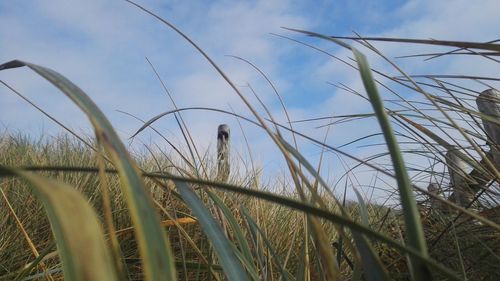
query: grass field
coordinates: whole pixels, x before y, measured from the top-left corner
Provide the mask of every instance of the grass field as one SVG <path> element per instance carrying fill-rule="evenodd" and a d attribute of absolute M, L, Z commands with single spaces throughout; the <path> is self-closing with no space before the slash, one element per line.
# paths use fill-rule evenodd
<path fill-rule="evenodd" d="M 235 172 L 228 182 L 217 182 L 217 164 L 208 157 L 201 158 L 204 168 L 191 164 L 189 155 L 153 153 L 129 153 L 106 117 L 84 92 L 61 74 L 30 62 L 13 61 L 0 65 L 0 70 L 22 67 L 32 70 L 51 83 L 74 102 L 88 117 L 95 130 L 95 137 L 63 135 L 35 140 L 22 135 L 5 132 L 0 136 L 0 280 L 358 280 L 500 280 L 499 160 L 498 139 L 500 125 L 498 91 L 481 92 L 448 82 L 441 77 L 425 77 L 425 83 L 401 72 L 401 77 L 390 77 L 370 68 L 364 55 L 350 45 L 353 40 L 376 52 L 369 42 L 376 40 L 394 40 L 396 44 L 415 43 L 448 46 L 451 50 L 476 50 L 472 55 L 484 59 L 500 55 L 500 45 L 493 43 L 457 42 L 429 40 L 408 43 L 401 39 L 373 38 L 364 41 L 359 38 L 337 38 L 300 30 L 291 30 L 294 34 L 310 36 L 342 46 L 351 51 L 366 92 L 361 94 L 372 104 L 374 113 L 367 116 L 354 115 L 346 117 L 353 123 L 358 118 L 377 118 L 388 151 L 369 159 L 358 159 L 360 164 L 394 180 L 396 186 L 393 198 L 398 204 L 377 204 L 370 202 L 350 183 L 348 192 L 357 194 L 357 200 L 351 201 L 333 194 L 330 185 L 289 140 L 285 140 L 280 132 L 288 128 L 267 121 L 255 108 L 266 105 L 251 104 L 216 63 L 197 45 L 170 23 L 143 9 L 177 32 L 202 54 L 253 113 L 254 120 L 272 140 L 286 161 L 287 181 L 264 184 L 258 173 L 241 175 Z M 432 186 L 422 179 L 417 182 L 403 160 L 404 153 L 416 153 L 401 145 L 401 133 L 395 132 L 394 127 L 405 130 L 406 136 L 422 156 L 446 166 L 446 170 L 423 169 L 416 174 L 426 174 L 428 179 L 441 179 Z M 379 87 L 391 91 L 390 87 L 377 80 L 381 76 L 421 96 L 425 102 L 406 100 L 393 91 L 401 110 L 388 109 L 378 93 Z M 484 104 L 492 105 L 493 111 L 485 111 L 472 104 L 485 93 L 490 94 Z M 309 139 L 325 148 L 356 160 L 354 156 L 320 141 Z M 474 77 L 472 73 L 469 77 L 453 77 L 465 81 L 499 81 L 494 77 Z M 390 167 L 377 162 L 381 155 L 392 161 Z M 347 172 L 345 179 L 346 189 L 351 179 Z M 188 134 L 189 128 L 179 125 Z M 156 121 L 151 119 L 144 128 Z"/>

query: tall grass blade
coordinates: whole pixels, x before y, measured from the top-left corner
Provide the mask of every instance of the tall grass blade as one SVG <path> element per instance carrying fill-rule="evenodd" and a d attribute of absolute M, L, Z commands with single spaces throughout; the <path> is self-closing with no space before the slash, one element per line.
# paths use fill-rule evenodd
<path fill-rule="evenodd" d="M 296 281 L 297 280 L 302 281 L 307 280 L 306 277 L 306 263 L 305 258 L 307 255 L 305 243 L 307 243 L 307 241 L 302 241 L 300 252 L 301 254 L 299 258 L 297 268 L 295 274 Z"/>
<path fill-rule="evenodd" d="M 354 191 L 358 201 L 358 205 L 360 213 L 361 220 L 362 224 L 368 227 L 369 227 L 369 219 L 368 210 L 361 194 L 356 188 L 353 188 Z"/>
<path fill-rule="evenodd" d="M 373 41 L 380 41 L 391 42 L 406 43 L 423 44 L 430 45 L 449 46 L 463 48 L 470 48 L 488 50 L 500 52 L 500 44 L 494 44 L 497 40 L 486 43 L 469 42 L 459 41 L 433 40 L 419 39 L 398 38 L 378 37 L 357 37 L 329 36 L 329 38 L 340 39 L 360 40 Z"/>
<path fill-rule="evenodd" d="M 243 215 L 249 226 L 253 231 L 255 233 L 259 233 L 270 252 L 280 272 L 282 278 L 286 281 L 291 281 L 295 280 L 291 275 L 283 266 L 283 263 L 280 258 L 277 254 L 274 248 L 271 243 L 267 238 L 262 230 L 253 219 L 250 214 L 250 213 L 245 207 L 241 206 L 241 210 Z"/>
<path fill-rule="evenodd" d="M 175 184 L 179 191 L 183 199 L 190 208 L 200 223 L 213 246 L 219 258 L 221 266 L 224 270 L 224 272 L 228 278 L 228 280 L 245 281 L 249 280 L 248 276 L 234 251 L 233 247 L 225 235 L 217 222 L 212 216 L 209 211 L 189 186 L 184 182 L 180 180 L 174 180 Z"/>
<path fill-rule="evenodd" d="M 27 172 L 0 166 L 0 176 L 10 176 L 14 175 L 27 181 L 32 188 L 33 192 L 42 203 L 47 214 L 57 245 L 63 266 L 65 280 L 118 280 L 104 237 L 101 227 L 96 214 L 83 196 L 71 186 L 41 177 Z"/>
<path fill-rule="evenodd" d="M 340 280 L 340 273 L 338 265 L 331 249 L 330 242 L 324 230 L 319 221 L 313 216 L 307 216 L 307 222 L 311 228 L 311 232 L 315 240 L 321 259 L 324 271 L 329 280 Z M 293 147 L 281 137 L 277 136 L 278 139 L 286 150 L 292 154 L 299 162 L 302 165 L 315 177 L 316 181 L 321 183 L 326 191 L 330 193 L 331 197 L 334 199 L 338 206 L 341 206 L 337 199 L 328 188 L 327 184 L 308 161 Z M 316 190 L 311 187 L 310 189 L 312 196 L 312 202 L 323 207 L 326 206 Z M 310 187 L 308 183 L 304 181 L 306 186 Z"/>
<path fill-rule="evenodd" d="M 381 98 L 379 94 L 368 63 L 364 55 L 356 49 L 345 43 L 337 39 L 320 34 L 312 32 L 293 29 L 288 29 L 290 30 L 331 41 L 352 51 L 358 66 L 359 72 L 373 108 L 376 114 L 387 144 L 394 167 L 400 198 L 403 210 L 406 229 L 408 239 L 407 243 L 419 252 L 422 256 L 427 257 L 428 255 L 423 229 L 417 207 L 411 184 L 397 141 L 395 137 Z M 427 266 L 417 259 L 410 255 L 412 277 L 416 280 L 431 280 L 432 278 L 429 270 Z"/>
<path fill-rule="evenodd" d="M 352 233 L 357 246 L 357 248 L 360 253 L 362 263 L 365 270 L 365 275 L 367 280 L 379 281 L 386 280 L 390 280 L 385 269 L 382 264 L 379 257 L 375 252 L 372 245 L 366 237 L 366 236 L 354 230 Z M 361 195 L 358 190 L 354 188 L 355 193 L 357 197 L 359 205 L 361 219 L 363 224 L 369 228 L 369 217 L 367 208 L 365 203 Z"/>
<path fill-rule="evenodd" d="M 400 118 L 423 133 L 430 138 L 443 147 L 449 151 L 453 151 L 460 159 L 464 161 L 471 166 L 480 171 L 486 174 L 487 172 L 484 167 L 478 164 L 477 162 L 466 155 L 451 144 L 423 126 L 417 123 L 402 115 L 395 114 Z"/>
<path fill-rule="evenodd" d="M 341 267 L 343 252 L 343 236 L 339 235 L 337 242 L 337 253 L 336 257 L 339 268 Z M 347 180 L 346 179 L 345 183 L 343 195 L 342 207 L 345 208 L 347 191 L 347 185 L 348 187 Z"/>
<path fill-rule="evenodd" d="M 161 227 L 158 215 L 154 209 L 143 182 L 139 175 L 139 171 L 109 121 L 88 96 L 78 87 L 62 75 L 48 68 L 17 60 L 0 65 L 0 70 L 25 66 L 31 69 L 54 85 L 73 101 L 87 116 L 93 125 L 97 139 L 103 146 L 105 150 L 110 156 L 120 176 L 121 184 L 135 228 L 136 237 L 143 262 L 146 280 L 176 280 L 176 273 L 169 242 L 164 231 Z"/>
<path fill-rule="evenodd" d="M 206 192 L 209 197 L 213 200 L 216 206 L 220 208 L 222 212 L 228 221 L 233 231 L 238 244 L 244 258 L 244 262 L 246 265 L 247 270 L 257 272 L 255 266 L 253 262 L 253 257 L 250 248 L 243 232 L 235 217 L 226 205 L 216 194 L 212 192 L 207 190 Z"/>
<path fill-rule="evenodd" d="M 42 263 L 42 261 L 49 253 L 53 251 L 53 247 L 57 245 L 53 242 L 52 243 L 48 245 L 48 247 L 44 249 L 36 259 L 31 262 L 18 274 L 14 280 L 14 281 L 23 280 L 23 278 L 29 274 L 35 267 Z"/>
<path fill-rule="evenodd" d="M 417 250 L 424 256 L 428 256 L 424 233 L 410 181 L 402 156 L 387 115 L 372 76 L 370 68 L 364 55 L 352 47 L 352 51 L 356 59 L 363 82 L 382 129 L 392 160 L 397 180 L 400 198 L 403 210 L 407 236 L 409 245 Z M 412 267 L 413 277 L 417 280 L 431 280 L 432 278 L 428 267 L 410 255 Z"/>

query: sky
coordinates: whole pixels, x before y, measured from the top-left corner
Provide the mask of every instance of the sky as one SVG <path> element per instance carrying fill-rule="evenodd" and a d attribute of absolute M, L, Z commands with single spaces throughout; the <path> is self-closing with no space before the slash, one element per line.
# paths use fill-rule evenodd
<path fill-rule="evenodd" d="M 320 1 L 285 0 L 265 1 L 182 1 L 136 0 L 143 6 L 169 21 L 195 41 L 224 71 L 262 115 L 266 113 L 253 95 L 252 89 L 268 108 L 277 121 L 285 123 L 286 117 L 272 88 L 254 68 L 233 55 L 247 60 L 259 68 L 272 82 L 283 99 L 291 119 L 296 120 L 335 115 L 373 112 L 367 101 L 331 85 L 342 83 L 364 94 L 359 74 L 347 66 L 320 52 L 275 35 L 280 35 L 307 42 L 344 59 L 351 57 L 349 52 L 331 43 L 286 30 L 281 27 L 302 29 L 330 35 L 352 36 L 355 32 L 365 36 L 383 36 L 466 41 L 486 41 L 498 39 L 500 34 L 500 2 L 496 0 L 406 1 Z M 18 59 L 48 67 L 64 75 L 84 90 L 107 116 L 124 142 L 135 150 L 145 144 L 169 150 L 168 145 L 151 130 L 146 130 L 133 139 L 128 139 L 143 124 L 124 112 L 145 120 L 175 108 L 147 60 L 153 64 L 178 108 L 204 107 L 221 109 L 252 117 L 247 107 L 215 70 L 192 46 L 165 25 L 125 1 L 71 0 L 19 0 L 15 1 L 0 1 L 0 63 Z M 219 113 L 199 110 L 187 110 L 181 112 L 200 151 L 209 151 L 209 155 L 214 155 L 217 125 L 227 123 L 232 129 L 233 160 L 249 160 L 245 137 L 248 141 L 255 164 L 264 169 L 266 178 L 272 178 L 284 171 L 283 157 L 261 129 L 244 121 L 240 125 L 234 117 Z M 61 93 L 27 68 L 0 71 L 0 78 L 70 128 L 81 134 L 92 135 L 92 128 L 82 112 Z M 0 84 L 0 127 L 2 131 L 27 134 L 31 136 L 55 136 L 64 130 Z M 409 74 L 431 73 L 489 75 L 500 72 L 499 64 L 483 59 L 478 60 L 465 57 L 439 58 L 425 63 L 422 58 L 394 60 Z M 337 146 L 360 137 L 379 132 L 379 128 L 375 120 L 361 120 L 331 127 L 327 139 L 328 145 Z M 378 42 L 374 45 L 390 58 L 429 51 L 429 47 Z M 171 114 L 153 125 L 172 142 L 187 151 L 182 136 Z M 324 156 L 323 173 L 333 183 L 344 171 L 335 155 L 328 153 Z M 317 128 L 324 122 L 294 123 L 295 129 L 319 140 L 324 140 L 327 128 Z M 299 146 L 305 157 L 316 166 L 322 150 L 309 142 L 299 139 Z M 396 76 L 395 70 L 373 53 L 366 52 L 371 66 Z M 349 146 L 345 151 L 361 157 L 376 154 L 377 147 Z M 359 176 L 369 183 L 373 177 L 360 171 Z M 480 91 L 481 85 L 470 85 Z"/>

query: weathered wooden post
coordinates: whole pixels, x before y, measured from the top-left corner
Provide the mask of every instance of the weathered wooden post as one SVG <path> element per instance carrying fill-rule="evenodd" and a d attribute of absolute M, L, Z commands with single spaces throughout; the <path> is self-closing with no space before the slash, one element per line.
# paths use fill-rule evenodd
<path fill-rule="evenodd" d="M 218 126 L 217 135 L 217 180 L 223 182 L 227 182 L 230 172 L 230 165 L 229 161 L 230 151 L 230 127 L 226 124 L 222 124 Z"/>
<path fill-rule="evenodd" d="M 476 103 L 480 112 L 485 115 L 489 116 L 489 118 L 495 118 L 500 121 L 500 91 L 493 89 L 489 89 L 481 93 L 476 100 Z M 496 169 L 500 169 L 500 124 L 489 121 L 487 118 L 482 117 L 483 126 L 487 137 L 489 147 L 490 145 L 490 150 Z"/>
<path fill-rule="evenodd" d="M 457 156 L 455 151 L 450 150 L 445 154 L 446 162 L 450 179 L 450 186 L 453 188 L 453 192 L 449 199 L 457 204 L 461 206 L 467 206 L 471 202 L 474 197 L 475 192 L 469 187 L 470 182 L 469 177 L 466 171 L 468 166 L 466 162 Z"/>
<path fill-rule="evenodd" d="M 490 174 L 474 169 L 468 174 L 465 171 L 467 164 L 463 160 L 458 157 L 450 150 L 446 156 L 447 163 L 450 176 L 450 184 L 453 190 L 452 194 L 450 195 L 449 200 L 453 201 L 463 207 L 467 207 L 476 193 L 487 185 L 489 181 L 494 180 L 494 177 Z M 500 91 L 493 89 L 489 89 L 484 91 L 477 97 L 476 102 L 479 112 L 484 115 L 481 117 L 485 133 L 487 138 L 487 143 L 491 150 L 485 154 L 491 160 L 497 169 L 500 169 L 500 127 L 497 123 L 490 121 L 495 118 L 500 121 Z M 481 159 L 480 165 L 486 168 L 485 159 Z"/>
<path fill-rule="evenodd" d="M 427 188 L 427 191 L 437 196 L 442 196 L 442 191 L 438 183 L 430 183 Z M 431 209 L 439 211 L 441 211 L 445 209 L 443 203 L 436 199 L 432 197 L 429 198 L 430 202 L 430 205 Z"/>

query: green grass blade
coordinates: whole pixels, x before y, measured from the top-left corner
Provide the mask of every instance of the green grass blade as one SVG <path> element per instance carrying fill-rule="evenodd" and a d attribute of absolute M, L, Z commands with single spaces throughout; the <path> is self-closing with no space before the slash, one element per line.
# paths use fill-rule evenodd
<path fill-rule="evenodd" d="M 343 252 L 343 244 L 344 244 L 342 235 L 340 235 L 338 236 L 337 247 L 337 253 L 336 258 L 339 268 L 341 267 Z M 346 202 L 347 189 L 348 183 L 346 179 L 345 183 L 343 195 L 342 204 L 342 208 L 345 208 Z M 343 231 L 343 228 L 340 229 Z"/>
<path fill-rule="evenodd" d="M 353 231 L 352 234 L 361 257 L 361 259 L 365 273 L 366 279 L 376 281 L 390 280 L 385 269 L 384 268 L 378 256 L 375 252 L 370 242 L 366 237 L 366 236 L 356 231 Z M 355 193 L 357 197 L 359 205 L 361 219 L 363 224 L 369 228 L 369 217 L 367 208 L 365 203 L 361 195 L 358 190 L 354 188 Z"/>
<path fill-rule="evenodd" d="M 256 270 L 254 265 L 249 263 L 246 259 L 241 252 L 242 251 L 237 250 L 234 244 L 232 244 L 233 246 L 233 250 L 236 255 L 238 258 L 242 263 L 244 267 L 247 271 L 252 280 L 257 281 L 261 280 Z"/>
<path fill-rule="evenodd" d="M 249 280 L 248 276 L 234 251 L 233 247 L 223 232 L 218 223 L 212 216 L 209 211 L 194 192 L 192 190 L 185 182 L 178 180 L 174 180 L 175 184 L 179 191 L 183 199 L 191 209 L 193 213 L 197 218 L 203 229 L 213 246 L 219 258 L 221 266 L 223 267 L 225 273 L 229 280 L 243 281 L 247 281 Z"/>
<path fill-rule="evenodd" d="M 478 164 L 477 162 L 466 155 L 459 150 L 455 149 L 457 148 L 445 140 L 434 133 L 432 131 L 402 115 L 395 114 L 400 118 L 433 140 L 438 144 L 445 148 L 449 151 L 453 151 L 459 158 L 474 168 L 486 174 L 487 172 L 484 167 Z"/>
<path fill-rule="evenodd" d="M 358 64 L 359 70 L 362 80 L 380 124 L 390 153 L 394 168 L 397 182 L 399 190 L 399 194 L 403 210 L 407 237 L 408 237 L 408 244 L 419 251 L 424 256 L 428 256 L 424 233 L 417 207 L 416 201 L 412 189 L 411 184 L 401 153 L 386 112 L 372 76 L 370 68 L 364 55 L 352 47 L 352 51 Z M 431 280 L 432 278 L 428 267 L 410 255 L 410 259 L 412 266 L 412 276 L 417 280 Z"/>
<path fill-rule="evenodd" d="M 358 201 L 358 205 L 360 212 L 361 221 L 365 226 L 369 227 L 369 219 L 368 210 L 360 192 L 354 187 L 353 188 L 353 189 L 356 195 Z"/>
<path fill-rule="evenodd" d="M 337 39 L 320 34 L 312 32 L 293 29 L 288 29 L 290 30 L 331 41 L 342 46 L 352 51 L 358 66 L 359 72 L 373 108 L 376 114 L 387 144 L 394 167 L 400 198 L 403 210 L 406 231 L 408 239 L 407 243 L 419 252 L 423 257 L 428 257 L 427 247 L 421 222 L 411 184 L 402 156 L 382 101 L 379 94 L 368 63 L 364 55 L 356 49 L 345 43 Z M 411 269 L 412 277 L 416 280 L 432 280 L 429 268 L 419 260 L 410 255 Z"/>
<path fill-rule="evenodd" d="M 311 229 L 311 232 L 317 245 L 318 252 L 320 255 L 322 264 L 322 268 L 329 280 L 340 280 L 340 272 L 334 255 L 330 248 L 330 242 L 320 222 L 313 216 L 308 216 L 308 223 Z M 346 215 L 335 195 L 330 191 L 326 183 L 310 163 L 297 150 L 281 137 L 277 136 L 278 139 L 285 149 L 293 155 L 315 178 L 319 182 L 335 201 L 340 208 L 344 215 Z M 309 189 L 312 195 L 312 202 L 323 207 L 325 206 L 323 200 L 318 193 L 308 182 L 304 181 L 305 184 Z"/>
<path fill-rule="evenodd" d="M 236 219 L 232 213 L 223 201 L 214 193 L 207 190 L 208 195 L 214 202 L 216 206 L 220 208 L 222 212 L 228 221 L 233 231 L 244 259 L 245 266 L 248 271 L 253 271 L 252 276 L 257 276 L 257 271 L 253 262 L 253 257 L 250 248 L 241 228 Z"/>
<path fill-rule="evenodd" d="M 54 247 L 56 244 L 55 242 L 51 242 L 51 244 L 41 252 L 39 256 L 34 260 L 28 264 L 25 268 L 21 270 L 14 280 L 14 281 L 23 280 L 25 276 L 27 276 L 34 268 L 40 264 L 46 255 L 53 251 Z M 2 280 L 1 276 L 0 280 Z"/>
<path fill-rule="evenodd" d="M 296 280 L 301 280 L 299 281 L 307 280 L 306 277 L 306 263 L 305 258 L 308 253 L 306 251 L 306 247 L 305 243 L 307 243 L 307 241 L 302 241 L 301 248 L 300 252 L 301 254 L 299 258 L 297 268 L 295 272 L 295 276 Z"/>
<path fill-rule="evenodd" d="M 78 87 L 62 75 L 48 68 L 25 62 L 14 60 L 0 66 L 0 70 L 25 66 L 31 69 L 54 85 L 73 101 L 87 116 L 93 125 L 97 138 L 110 156 L 119 174 L 122 188 L 130 211 L 139 248 L 143 261 L 146 280 L 176 280 L 176 273 L 169 243 L 164 231 L 161 227 L 158 215 L 153 207 L 142 180 L 139 175 L 139 171 L 109 121 L 90 98 Z"/>
<path fill-rule="evenodd" d="M 47 214 L 57 245 L 63 266 L 65 280 L 118 280 L 105 240 L 104 235 L 96 214 L 84 197 L 71 186 L 26 172 L 0 166 L 0 175 L 15 175 L 27 181 L 32 188 L 33 192 L 42 203 Z"/>
<path fill-rule="evenodd" d="M 260 233 L 259 235 L 258 230 L 247 223 L 250 238 L 252 243 L 253 249 L 253 254 L 258 265 L 261 270 L 261 271 L 265 269 L 266 265 L 265 266 L 266 254 L 264 248 L 260 239 L 259 240 Z"/>
<path fill-rule="evenodd" d="M 243 215 L 249 226 L 255 233 L 259 233 L 270 252 L 284 280 L 288 281 L 292 280 L 292 276 L 283 268 L 283 264 L 281 261 L 274 248 L 263 232 L 255 222 L 252 218 L 249 212 L 245 207 L 241 206 L 241 210 Z"/>

